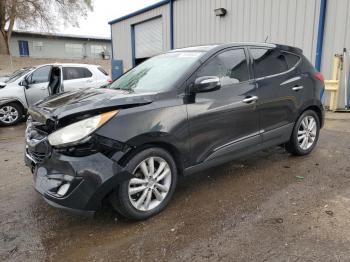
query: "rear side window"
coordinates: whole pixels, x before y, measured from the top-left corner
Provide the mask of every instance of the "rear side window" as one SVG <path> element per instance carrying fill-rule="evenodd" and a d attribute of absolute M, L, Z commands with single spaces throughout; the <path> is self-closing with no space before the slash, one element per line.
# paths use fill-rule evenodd
<path fill-rule="evenodd" d="M 198 71 L 197 77 L 208 76 L 215 76 L 219 77 L 223 85 L 233 84 L 238 83 L 249 80 L 249 75 L 246 56 L 245 55 L 244 49 L 235 49 L 220 53 L 220 54 L 213 58 L 205 65 Z"/>
<path fill-rule="evenodd" d="M 66 80 L 70 80 L 84 78 L 88 78 L 92 76 L 92 73 L 87 68 L 81 67 L 63 67 L 63 79 Z"/>
<path fill-rule="evenodd" d="M 289 53 L 283 52 L 277 49 L 250 48 L 253 59 L 254 59 L 254 63 L 255 77 L 258 78 L 264 77 L 281 73 L 287 71 L 296 65 L 300 58 L 297 56 Z"/>
<path fill-rule="evenodd" d="M 97 67 L 99 71 L 103 73 L 104 75 L 108 76 L 108 74 L 103 68 L 99 66 L 100 67 Z"/>

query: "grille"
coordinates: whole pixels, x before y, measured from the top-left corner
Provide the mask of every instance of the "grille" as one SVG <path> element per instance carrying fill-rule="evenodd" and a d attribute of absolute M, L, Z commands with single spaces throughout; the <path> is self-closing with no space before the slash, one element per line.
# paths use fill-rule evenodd
<path fill-rule="evenodd" d="M 33 151 L 28 149 L 27 151 L 28 153 L 35 161 L 40 163 L 43 162 L 46 156 L 46 153 L 38 152 Z"/>

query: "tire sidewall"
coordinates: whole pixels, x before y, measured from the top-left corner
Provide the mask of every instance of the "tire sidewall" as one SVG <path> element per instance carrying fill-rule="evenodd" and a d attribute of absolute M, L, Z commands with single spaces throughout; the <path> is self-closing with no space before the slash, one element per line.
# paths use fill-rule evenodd
<path fill-rule="evenodd" d="M 319 136 L 320 130 L 320 121 L 318 116 L 317 113 L 312 110 L 307 110 L 301 115 L 295 125 L 292 136 L 293 144 L 295 148 L 296 153 L 299 155 L 306 155 L 310 153 L 315 147 L 317 144 Z M 317 128 L 316 132 L 316 136 L 314 141 L 311 147 L 306 150 L 304 150 L 301 148 L 300 148 L 298 140 L 298 132 L 301 122 L 306 116 L 311 116 L 315 119 L 316 123 L 316 128 Z"/>
<path fill-rule="evenodd" d="M 23 111 L 21 107 L 21 106 L 17 105 L 19 104 L 13 103 L 8 103 L 10 104 L 5 104 L 0 106 L 0 109 L 7 106 L 10 106 L 16 109 L 18 113 L 18 117 L 15 121 L 11 123 L 7 123 L 3 122 L 0 120 L 0 126 L 10 126 L 15 125 L 19 122 L 21 121 L 23 115 Z"/>
<path fill-rule="evenodd" d="M 177 170 L 175 162 L 172 156 L 166 151 L 160 148 L 150 148 L 140 152 L 130 159 L 125 168 L 128 172 L 133 173 L 136 167 L 144 160 L 150 157 L 160 157 L 166 160 L 171 170 L 171 175 L 172 177 L 171 182 L 170 189 L 165 199 L 158 206 L 151 210 L 147 211 L 140 211 L 135 208 L 132 204 L 129 198 L 128 190 L 129 186 L 129 180 L 123 182 L 120 186 L 115 197 L 118 197 L 119 202 L 123 209 L 127 212 L 126 216 L 132 219 L 138 220 L 142 220 L 148 218 L 157 214 L 165 208 L 169 202 L 175 190 L 177 182 Z"/>

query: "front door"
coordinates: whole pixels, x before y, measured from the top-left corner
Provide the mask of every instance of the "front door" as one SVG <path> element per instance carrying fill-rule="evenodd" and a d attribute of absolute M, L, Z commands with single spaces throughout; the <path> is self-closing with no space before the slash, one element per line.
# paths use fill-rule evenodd
<path fill-rule="evenodd" d="M 52 66 L 44 66 L 39 68 L 34 71 L 26 78 L 27 80 L 27 86 L 25 86 L 25 93 L 28 105 L 30 106 L 34 104 L 40 100 L 48 96 L 49 96 L 48 86 L 49 84 L 49 78 Z"/>
<path fill-rule="evenodd" d="M 28 41 L 19 40 L 18 42 L 19 48 L 19 53 L 21 57 L 25 56 L 29 56 L 29 50 Z"/>
<path fill-rule="evenodd" d="M 204 76 L 216 76 L 220 78 L 221 84 L 221 88 L 215 91 L 204 93 L 196 93 L 192 102 L 187 105 L 191 140 L 191 146 L 192 160 L 193 164 L 197 164 L 203 161 L 222 157 L 225 155 L 248 149 L 260 143 L 259 126 L 259 119 L 256 110 L 257 92 L 255 83 L 250 76 L 246 50 L 243 48 L 236 48 L 223 51 L 208 60 L 198 71 L 189 82 L 190 86 L 196 78 Z"/>

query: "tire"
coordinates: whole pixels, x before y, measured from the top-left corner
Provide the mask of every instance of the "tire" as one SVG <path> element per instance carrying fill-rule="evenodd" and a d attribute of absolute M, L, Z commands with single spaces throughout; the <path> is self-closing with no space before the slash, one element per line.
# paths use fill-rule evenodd
<path fill-rule="evenodd" d="M 153 147 L 144 150 L 138 153 L 130 159 L 126 166 L 126 170 L 135 175 L 135 177 L 120 184 L 119 187 L 110 194 L 109 199 L 112 206 L 118 213 L 127 218 L 133 220 L 145 220 L 161 212 L 168 204 L 175 190 L 177 182 L 177 170 L 175 162 L 172 156 L 166 151 L 160 148 Z M 153 176 L 146 176 L 147 172 L 153 174 Z M 154 168 L 152 173 L 152 160 Z"/>
<path fill-rule="evenodd" d="M 16 124 L 22 120 L 23 113 L 23 109 L 22 108 L 19 104 L 15 103 L 8 103 L 10 104 L 5 104 L 0 106 L 0 125 L 3 126 L 11 126 Z"/>
<path fill-rule="evenodd" d="M 320 129 L 320 121 L 318 116 L 316 112 L 312 110 L 307 110 L 301 114 L 296 123 L 293 130 L 290 140 L 286 145 L 287 151 L 294 155 L 299 156 L 303 156 L 309 154 L 315 147 L 317 143 L 319 137 Z"/>

